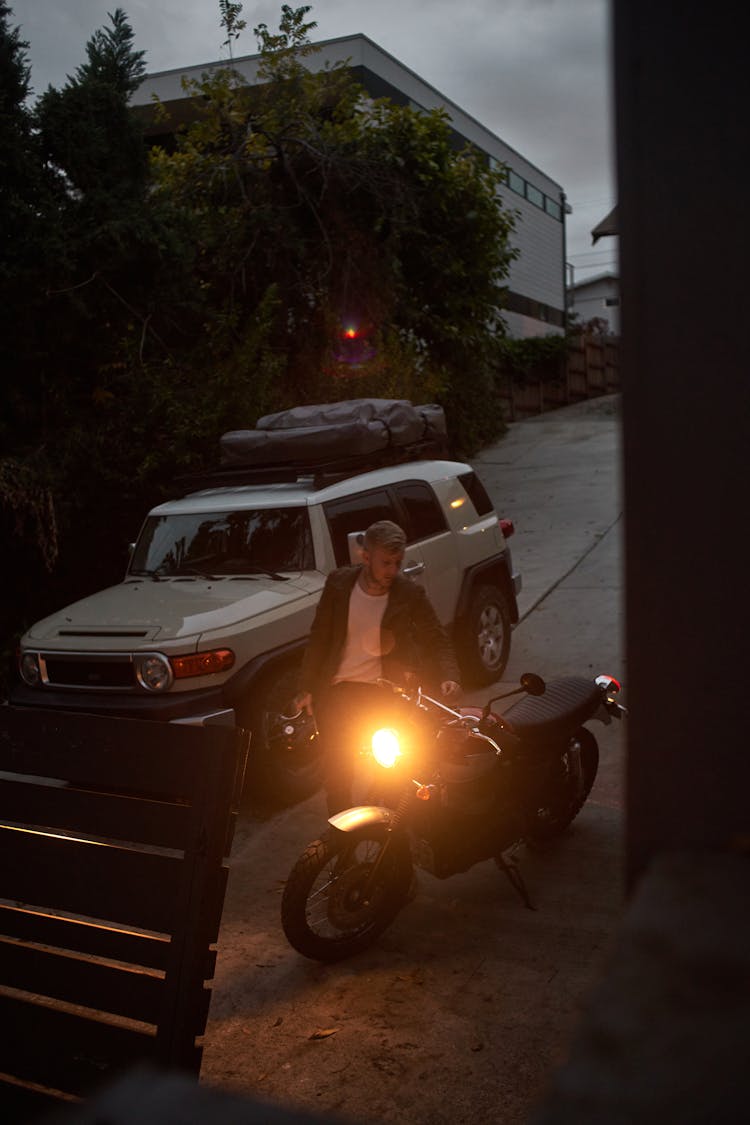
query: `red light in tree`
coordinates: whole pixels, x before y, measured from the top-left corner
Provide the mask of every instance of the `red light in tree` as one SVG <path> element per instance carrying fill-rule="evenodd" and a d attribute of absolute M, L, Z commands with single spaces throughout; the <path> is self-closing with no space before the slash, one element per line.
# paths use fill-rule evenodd
<path fill-rule="evenodd" d="M 363 323 L 353 317 L 349 321 L 340 321 L 337 330 L 337 337 L 334 342 L 333 355 L 335 362 L 352 373 L 361 368 L 376 356 L 375 349 L 370 339 L 374 330 L 372 323 L 368 322 Z M 346 372 L 342 369 L 338 374 L 342 375 Z"/>

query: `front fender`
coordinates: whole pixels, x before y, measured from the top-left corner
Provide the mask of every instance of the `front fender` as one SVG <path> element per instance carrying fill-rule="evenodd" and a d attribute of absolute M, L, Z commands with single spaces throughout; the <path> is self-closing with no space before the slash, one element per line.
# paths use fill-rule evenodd
<path fill-rule="evenodd" d="M 357 806 L 340 812 L 329 818 L 329 823 L 335 828 L 340 831 L 349 833 L 362 828 L 377 826 L 390 827 L 394 814 L 393 810 L 380 806 Z"/>

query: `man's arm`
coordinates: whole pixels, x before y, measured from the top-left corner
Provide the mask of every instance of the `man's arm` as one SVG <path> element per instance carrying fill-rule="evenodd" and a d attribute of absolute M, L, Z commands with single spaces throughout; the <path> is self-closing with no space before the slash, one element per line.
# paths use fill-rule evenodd
<path fill-rule="evenodd" d="M 414 584 L 411 616 L 416 632 L 416 640 L 423 661 L 427 664 L 431 664 L 437 669 L 441 684 L 441 691 L 448 696 L 457 694 L 460 690 L 460 677 L 452 645 L 423 587 Z"/>
<path fill-rule="evenodd" d="M 332 636 L 334 592 L 330 574 L 325 583 L 315 614 L 306 648 L 303 657 L 300 671 L 298 692 L 295 698 L 295 705 L 300 709 L 305 709 L 311 714 L 312 697 L 319 686 L 321 668 L 329 651 Z"/>

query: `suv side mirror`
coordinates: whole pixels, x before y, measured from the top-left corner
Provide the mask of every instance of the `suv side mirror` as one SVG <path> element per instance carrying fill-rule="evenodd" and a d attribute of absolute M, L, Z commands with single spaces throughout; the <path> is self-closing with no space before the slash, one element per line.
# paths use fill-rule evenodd
<path fill-rule="evenodd" d="M 350 532 L 347 536 L 347 542 L 350 560 L 353 565 L 360 564 L 363 562 L 362 552 L 364 541 L 364 532 Z"/>

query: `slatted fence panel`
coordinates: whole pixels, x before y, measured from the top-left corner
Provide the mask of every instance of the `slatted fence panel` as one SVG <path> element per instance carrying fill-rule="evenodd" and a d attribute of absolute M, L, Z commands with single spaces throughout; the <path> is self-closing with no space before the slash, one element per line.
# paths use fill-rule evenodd
<path fill-rule="evenodd" d="M 247 755 L 247 735 L 231 727 L 194 727 L 0 706 L 0 1024 L 8 1033 L 0 1057 L 0 1118 L 4 1125 L 30 1121 L 45 1108 L 88 1095 L 134 1065 L 145 1062 L 198 1074 L 228 869 L 227 865 Z"/>

